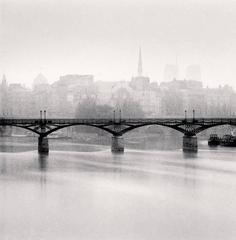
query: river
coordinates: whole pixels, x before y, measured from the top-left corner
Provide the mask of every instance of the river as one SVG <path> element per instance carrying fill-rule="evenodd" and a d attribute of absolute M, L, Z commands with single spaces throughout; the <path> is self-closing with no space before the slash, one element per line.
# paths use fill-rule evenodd
<path fill-rule="evenodd" d="M 164 150 L 154 149 L 150 150 L 126 149 L 124 154 L 118 155 L 111 154 L 109 146 L 85 145 L 73 142 L 49 140 L 51 149 L 49 156 L 37 155 L 35 139 L 27 141 L 23 138 L 1 138 L 0 146 L 0 240 L 38 239 L 53 240 L 69 239 L 92 240 L 150 240 L 154 239 L 167 240 L 220 240 L 225 239 L 234 240 L 236 235 L 236 149 L 230 148 L 220 148 L 211 149 L 207 147 L 205 142 L 200 143 L 199 153 L 192 155 L 184 155 L 180 149 Z"/>

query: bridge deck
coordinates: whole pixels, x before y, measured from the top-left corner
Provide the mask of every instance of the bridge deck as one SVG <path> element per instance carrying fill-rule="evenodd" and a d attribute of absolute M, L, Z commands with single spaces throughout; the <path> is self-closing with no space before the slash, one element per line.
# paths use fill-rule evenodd
<path fill-rule="evenodd" d="M 60 118 L 44 119 L 28 118 L 30 119 L 22 118 L 23 119 L 17 118 L 1 118 L 0 121 L 0 125 L 4 125 L 31 124 L 38 124 L 42 123 L 47 124 L 70 124 L 74 125 L 79 124 L 131 124 L 153 124 L 157 123 L 162 124 L 216 124 L 218 123 L 236 125 L 236 118 L 194 118 L 196 119 L 190 118 L 154 118 L 132 119 L 122 119 L 120 120 L 116 119 L 115 121 L 112 119 L 87 119 L 65 118 Z"/>

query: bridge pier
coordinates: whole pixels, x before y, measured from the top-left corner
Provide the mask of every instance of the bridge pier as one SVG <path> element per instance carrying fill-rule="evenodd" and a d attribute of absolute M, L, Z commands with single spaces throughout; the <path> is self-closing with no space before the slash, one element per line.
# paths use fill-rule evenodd
<path fill-rule="evenodd" d="M 122 135 L 121 136 L 117 136 L 113 135 L 111 141 L 111 151 L 114 153 L 123 153 L 124 151 L 124 139 Z"/>
<path fill-rule="evenodd" d="M 198 147 L 197 136 L 195 135 L 184 135 L 183 138 L 183 151 L 186 152 L 196 152 L 198 151 Z"/>
<path fill-rule="evenodd" d="M 41 153 L 48 153 L 49 151 L 49 149 L 48 138 L 46 137 L 39 136 L 38 141 L 38 152 Z"/>

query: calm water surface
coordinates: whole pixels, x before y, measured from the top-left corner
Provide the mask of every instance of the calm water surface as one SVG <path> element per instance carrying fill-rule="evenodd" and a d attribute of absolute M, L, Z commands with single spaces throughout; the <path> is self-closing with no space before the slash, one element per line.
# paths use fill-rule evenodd
<path fill-rule="evenodd" d="M 209 240 L 236 239 L 236 149 L 230 148 L 200 149 L 197 155 L 184 155 L 180 149 L 170 151 L 148 150 L 126 150 L 125 155 L 112 155 L 108 147 L 82 145 L 74 143 L 50 142 L 52 150 L 48 156 L 39 156 L 35 150 L 36 142 L 17 140 L 1 139 L 0 148 L 0 240 L 23 239 L 43 239 L 50 240 L 55 239 L 116 240 L 151 239 L 170 240 L 196 240 L 205 239 Z"/>

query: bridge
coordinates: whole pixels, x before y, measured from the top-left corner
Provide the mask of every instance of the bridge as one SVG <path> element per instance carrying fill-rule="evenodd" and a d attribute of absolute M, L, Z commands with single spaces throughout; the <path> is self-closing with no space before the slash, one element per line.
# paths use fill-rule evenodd
<path fill-rule="evenodd" d="M 48 153 L 49 151 L 48 135 L 60 129 L 73 126 L 87 126 L 97 128 L 109 132 L 112 138 L 111 145 L 111 152 L 124 152 L 124 139 L 123 135 L 128 132 L 141 127 L 153 125 L 162 126 L 170 128 L 183 133 L 183 151 L 191 151 L 196 152 L 198 148 L 197 138 L 197 134 L 207 129 L 218 126 L 225 125 L 229 125 L 236 126 L 236 118 L 165 118 L 154 118 L 132 119 L 63 119 L 46 119 L 46 114 L 43 119 L 42 116 L 38 119 L 27 119 L 5 118 L 0 118 L 0 126 L 10 126 L 22 128 L 35 133 L 38 135 L 38 153 Z"/>

